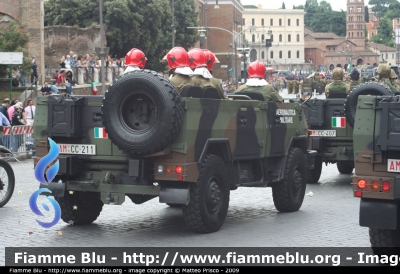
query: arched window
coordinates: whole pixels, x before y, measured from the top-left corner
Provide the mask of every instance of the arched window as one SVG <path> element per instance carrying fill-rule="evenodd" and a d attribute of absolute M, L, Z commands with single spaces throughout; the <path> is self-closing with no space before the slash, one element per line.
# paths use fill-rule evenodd
<path fill-rule="evenodd" d="M 289 33 L 288 38 L 288 42 L 291 42 L 291 35 Z"/>
<path fill-rule="evenodd" d="M 300 36 L 301 35 L 297 34 L 297 39 L 296 37 L 297 42 L 300 42 Z"/>
<path fill-rule="evenodd" d="M 288 59 L 292 58 L 291 57 L 291 51 L 288 51 Z"/>
<path fill-rule="evenodd" d="M 282 34 L 280 34 L 279 37 L 279 42 L 282 42 Z"/>
<path fill-rule="evenodd" d="M 263 33 L 261 36 L 261 41 L 264 41 L 265 37 Z"/>
<path fill-rule="evenodd" d="M 263 50 L 261 53 L 261 59 L 265 59 L 265 54 Z"/>
<path fill-rule="evenodd" d="M 270 51 L 270 59 L 273 59 L 274 57 L 273 51 Z"/>
<path fill-rule="evenodd" d="M 297 51 L 297 58 L 300 58 L 300 51 Z"/>
<path fill-rule="evenodd" d="M 254 44 L 255 40 L 255 34 L 253 34 L 252 37 L 252 41 Z"/>
<path fill-rule="evenodd" d="M 273 42 L 273 37 L 275 36 L 271 35 L 270 36 L 271 42 Z"/>
<path fill-rule="evenodd" d="M 282 59 L 282 51 L 279 51 L 279 58 Z"/>

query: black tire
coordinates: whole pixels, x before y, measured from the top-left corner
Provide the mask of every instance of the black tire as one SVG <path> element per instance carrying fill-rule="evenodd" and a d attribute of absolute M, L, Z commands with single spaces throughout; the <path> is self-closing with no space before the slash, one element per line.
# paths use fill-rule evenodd
<path fill-rule="evenodd" d="M 183 108 L 180 96 L 175 86 L 166 78 L 156 72 L 148 70 L 138 70 L 127 73 L 118 78 L 108 90 L 103 100 L 102 114 L 103 124 L 108 134 L 109 139 L 122 150 L 133 155 L 148 155 L 165 149 L 175 138 L 180 130 L 183 119 Z"/>
<path fill-rule="evenodd" d="M 350 92 L 346 99 L 344 107 L 346 119 L 348 124 L 353 128 L 354 126 L 358 97 L 361 95 L 372 95 L 389 96 L 394 95 L 392 91 L 381 83 L 368 82 L 357 86 Z"/>
<path fill-rule="evenodd" d="M 11 198 L 13 194 L 15 186 L 15 176 L 12 168 L 9 163 L 5 162 L 4 160 L 0 160 L 0 207 L 2 207 L 8 203 L 8 202 Z"/>
<path fill-rule="evenodd" d="M 338 161 L 337 163 L 337 167 L 338 171 L 342 174 L 352 174 L 354 167 L 354 162 L 352 161 Z"/>
<path fill-rule="evenodd" d="M 316 157 L 314 167 L 313 169 L 307 169 L 307 183 L 310 184 L 315 184 L 319 181 L 322 169 L 323 162 L 321 157 Z"/>
<path fill-rule="evenodd" d="M 65 222 L 70 224 L 71 220 L 73 225 L 85 225 L 90 224 L 95 221 L 100 214 L 102 210 L 104 204 L 100 199 L 100 193 L 74 191 L 71 195 L 69 191 L 65 191 L 64 197 L 55 197 L 61 208 L 61 219 Z"/>
<path fill-rule="evenodd" d="M 301 149 L 297 148 L 291 148 L 289 154 L 287 155 L 288 159 L 285 168 L 285 173 L 284 178 L 282 182 L 278 183 L 272 187 L 273 200 L 275 205 L 276 209 L 281 212 L 293 212 L 299 210 L 303 202 L 305 194 L 306 184 L 306 164 L 304 160 L 305 157 Z"/>
<path fill-rule="evenodd" d="M 384 255 L 388 256 L 393 255 L 400 255 L 400 231 L 398 230 L 381 229 L 375 228 L 369 228 L 369 234 L 371 246 L 372 250 L 375 255 Z"/>
<path fill-rule="evenodd" d="M 210 154 L 206 156 L 201 164 L 200 174 L 197 182 L 190 185 L 190 200 L 188 205 L 182 205 L 182 212 L 186 225 L 195 232 L 204 233 L 208 233 L 218 231 L 222 226 L 226 218 L 229 205 L 230 187 L 229 189 L 228 175 L 224 161 L 218 156 Z"/>

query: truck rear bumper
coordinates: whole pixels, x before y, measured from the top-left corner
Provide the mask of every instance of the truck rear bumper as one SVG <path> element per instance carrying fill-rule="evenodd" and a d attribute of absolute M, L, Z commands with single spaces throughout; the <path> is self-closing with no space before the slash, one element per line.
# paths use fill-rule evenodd
<path fill-rule="evenodd" d="M 368 199 L 362 198 L 360 202 L 360 206 L 359 221 L 360 226 L 373 228 L 386 229 L 393 229 L 393 230 L 397 228 L 397 222 L 398 210 L 397 201 L 386 200 L 374 199 Z"/>
<path fill-rule="evenodd" d="M 58 197 L 63 197 L 66 190 L 67 191 L 77 191 L 98 192 L 113 193 L 132 194 L 149 195 L 158 196 L 160 193 L 160 186 L 125 185 L 119 184 L 96 184 L 88 182 L 74 181 L 70 181 L 66 182 L 58 183 L 53 182 L 47 185 L 40 184 L 40 188 L 47 188 L 51 191 L 53 196 Z"/>

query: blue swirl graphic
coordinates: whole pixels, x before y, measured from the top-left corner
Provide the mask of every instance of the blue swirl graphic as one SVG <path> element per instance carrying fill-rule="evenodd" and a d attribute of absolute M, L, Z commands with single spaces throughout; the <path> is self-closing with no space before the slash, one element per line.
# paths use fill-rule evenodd
<path fill-rule="evenodd" d="M 37 223 L 41 226 L 45 228 L 49 228 L 57 224 L 59 221 L 61 217 L 61 209 L 57 201 L 50 197 L 46 197 L 46 198 L 52 205 L 55 211 L 55 215 L 53 220 L 49 223 L 43 222 L 36 220 Z M 41 188 L 33 193 L 29 200 L 29 204 L 31 209 L 36 215 L 40 216 L 44 216 L 43 214 L 38 207 L 36 203 L 39 195 L 44 192 L 51 193 L 51 191 L 47 188 Z M 44 203 L 42 205 L 45 210 L 49 212 L 49 207 Z"/>
<path fill-rule="evenodd" d="M 60 152 L 59 146 L 55 143 L 52 139 L 48 138 L 50 145 L 50 150 L 48 154 L 41 159 L 40 160 L 37 164 L 35 170 L 35 176 L 37 180 L 41 183 L 46 185 L 52 181 L 58 172 L 59 168 L 59 160 L 52 166 L 48 169 L 46 173 L 47 181 L 44 177 L 44 173 L 46 169 L 49 164 L 56 160 Z"/>

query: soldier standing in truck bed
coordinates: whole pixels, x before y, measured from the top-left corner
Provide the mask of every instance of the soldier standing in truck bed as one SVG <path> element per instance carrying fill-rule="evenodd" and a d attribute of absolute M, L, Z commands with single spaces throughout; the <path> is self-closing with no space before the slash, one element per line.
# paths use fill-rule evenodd
<path fill-rule="evenodd" d="M 380 84 L 381 83 L 386 86 L 393 92 L 398 92 L 397 88 L 393 86 L 391 80 L 390 82 L 391 70 L 390 66 L 385 63 L 383 63 L 379 65 L 377 71 Z"/>
<path fill-rule="evenodd" d="M 326 85 L 325 92 L 326 98 L 330 97 L 329 96 L 329 94 L 339 92 L 345 92 L 349 93 L 351 87 L 344 82 L 343 83 L 344 73 L 342 69 L 343 68 L 337 67 L 333 70 L 333 82 L 327 86 Z"/>
<path fill-rule="evenodd" d="M 249 78 L 247 82 L 239 88 L 237 89 L 235 93 L 240 92 L 257 92 L 261 93 L 264 97 L 266 101 L 283 102 L 283 98 L 274 89 L 265 79 L 266 69 L 262 63 L 258 61 L 253 61 L 248 67 L 248 76 Z"/>
<path fill-rule="evenodd" d="M 169 51 L 164 59 L 167 60 L 170 71 L 170 81 L 174 84 L 180 94 L 184 87 L 192 85 L 192 80 L 191 76 L 193 72 L 189 65 L 189 57 L 187 52 L 184 48 L 180 47 L 174 47 Z"/>

